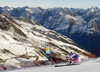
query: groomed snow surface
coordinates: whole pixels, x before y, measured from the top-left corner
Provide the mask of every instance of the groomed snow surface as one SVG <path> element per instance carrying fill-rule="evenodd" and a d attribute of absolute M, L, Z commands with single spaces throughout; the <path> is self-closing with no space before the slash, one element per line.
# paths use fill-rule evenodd
<path fill-rule="evenodd" d="M 47 66 L 35 67 L 26 68 L 24 69 L 25 68 L 20 69 L 16 69 L 7 71 L 5 72 L 100 72 L 100 58 L 96 58 L 98 59 L 91 59 L 83 62 L 79 65 L 68 66 L 58 67 L 53 67 L 55 66 L 51 67 L 53 66 L 49 66 L 45 67 Z M 63 63 L 66 64 L 68 63 Z"/>

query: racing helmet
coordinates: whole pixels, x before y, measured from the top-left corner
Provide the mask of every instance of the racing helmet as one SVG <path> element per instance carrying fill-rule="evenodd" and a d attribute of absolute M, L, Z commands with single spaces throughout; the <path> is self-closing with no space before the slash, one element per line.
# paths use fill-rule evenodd
<path fill-rule="evenodd" d="M 73 55 L 75 53 L 71 52 L 70 51 L 70 55 Z"/>

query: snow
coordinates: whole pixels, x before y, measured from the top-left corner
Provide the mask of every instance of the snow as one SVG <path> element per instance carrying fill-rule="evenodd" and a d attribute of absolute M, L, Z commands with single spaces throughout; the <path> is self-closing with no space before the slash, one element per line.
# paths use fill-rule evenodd
<path fill-rule="evenodd" d="M 68 15 L 63 14 L 65 13 L 60 12 L 61 17 L 61 20 L 64 16 L 65 18 L 65 20 L 68 21 L 71 19 L 75 20 L 77 23 L 78 24 L 86 23 L 86 21 L 81 17 L 83 16 L 72 16 L 68 14 Z M 60 20 L 60 19 L 58 20 L 59 22 Z"/>
<path fill-rule="evenodd" d="M 77 23 L 78 24 L 82 24 L 87 22 L 81 17 L 83 16 L 75 16 L 75 19 L 74 19 Z"/>
<path fill-rule="evenodd" d="M 92 6 L 91 8 L 91 12 L 98 11 L 96 6 Z"/>
<path fill-rule="evenodd" d="M 35 67 L 31 67 L 23 69 L 25 68 L 17 69 L 16 69 L 5 71 L 8 72 L 42 72 L 40 71 L 45 72 L 100 72 L 100 58 L 96 58 L 98 59 L 91 59 L 87 61 L 83 62 L 79 65 L 68 66 L 58 67 L 54 67 L 53 65 L 53 67 L 49 65 L 50 66 L 44 67 L 46 66 Z M 68 63 L 63 63 L 66 64 Z"/>
<path fill-rule="evenodd" d="M 51 21 L 53 17 L 51 16 L 49 16 L 48 19 L 48 21 Z"/>
<path fill-rule="evenodd" d="M 87 25 L 86 24 L 86 23 L 83 18 L 80 17 L 82 16 L 76 16 L 77 20 L 77 24 L 74 24 L 72 27 L 70 34 L 72 34 L 78 31 L 81 33 L 83 33 L 92 34 L 93 32 L 94 30 L 95 32 L 95 28 L 92 26 L 91 25 L 93 21 L 97 19 L 98 18 L 94 18 L 89 21 Z"/>
<path fill-rule="evenodd" d="M 31 13 L 32 13 L 31 9 L 27 8 L 26 7 L 26 11 L 30 12 Z"/>
<path fill-rule="evenodd" d="M 34 7 L 36 8 L 31 8 L 32 13 L 39 13 L 43 11 L 41 9 L 43 8 L 39 9 L 39 7 Z"/>
<path fill-rule="evenodd" d="M 13 58 L 17 56 L 17 57 L 21 55 L 25 55 L 27 51 L 27 55 L 30 56 L 38 56 L 39 58 L 39 60 L 45 60 L 45 57 L 42 57 L 38 54 L 37 53 L 35 48 L 34 47 L 30 47 L 32 46 L 31 43 L 24 43 L 17 41 L 13 39 L 14 35 L 13 33 L 15 32 L 12 30 L 10 30 L 14 28 L 11 28 L 8 32 L 0 30 L 0 39 L 1 37 L 0 41 L 1 45 L 0 43 L 0 50 L 4 50 L 5 49 L 11 52 L 6 54 L 5 54 L 1 52 L 0 53 L 0 58 L 4 60 L 5 60 L 9 61 L 7 60 Z M 15 20 L 16 22 L 22 26 L 23 27 L 18 26 L 16 26 L 20 29 L 27 35 L 29 42 L 35 43 L 36 46 L 37 42 L 41 44 L 41 45 L 37 45 L 38 47 L 42 45 L 42 43 L 41 41 L 49 41 L 45 38 L 44 40 L 43 37 L 38 37 L 40 36 L 33 35 L 31 31 L 33 31 L 31 29 L 32 27 L 36 27 L 38 29 L 47 31 L 48 30 L 44 28 L 44 27 L 36 25 L 32 25 L 32 24 L 17 20 Z M 35 34 L 43 36 L 41 34 L 36 31 L 36 33 L 34 30 Z M 34 58 L 30 58 L 29 60 L 36 60 L 36 58 L 32 57 Z M 18 60 L 15 60 L 15 64 L 16 62 Z M 11 65 L 10 63 L 9 65 Z M 17 67 L 19 67 L 18 65 Z"/>
<path fill-rule="evenodd" d="M 54 29 L 55 31 L 62 30 L 62 29 L 67 29 L 69 27 L 68 21 L 70 21 L 72 18 L 75 22 L 73 27 L 75 26 L 75 27 L 78 26 L 77 28 L 80 28 L 82 24 L 85 24 L 87 22 L 82 18 L 82 16 L 72 16 L 68 14 L 66 15 L 66 14 L 64 14 L 63 12 L 60 12 L 61 17 L 59 17 L 59 19 L 57 20 L 57 23 L 54 24 L 55 25 L 55 24 L 58 24 L 57 27 Z M 74 33 L 76 31 L 76 28 L 75 29 L 74 28 L 72 33 Z M 78 24 L 80 24 L 78 25 Z M 80 26 L 80 27 L 79 26 Z"/>
<path fill-rule="evenodd" d="M 7 66 L 9 66 L 9 62 L 11 66 L 18 68 L 20 68 L 20 64 L 19 66 L 20 62 L 14 59 L 10 59 L 6 61 L 5 64 Z"/>
<path fill-rule="evenodd" d="M 3 34 L 0 32 L 0 34 L 4 35 L 6 39 L 8 39 L 8 40 L 0 39 L 0 43 L 2 43 L 2 44 L 0 44 L 2 46 L 0 49 L 6 49 L 9 50 L 12 53 L 16 55 L 19 55 L 19 54 L 22 55 L 25 54 L 27 52 L 25 51 L 25 47 L 21 45 L 18 45 L 16 44 L 18 42 L 15 41 L 9 36 L 5 34 Z M 5 59 L 7 55 L 5 56 L 1 57 Z M 5 47 L 3 48 L 3 47 Z M 14 43 L 15 43 L 15 44 Z"/>
<path fill-rule="evenodd" d="M 57 28 L 55 28 L 56 31 L 64 29 L 65 29 L 69 26 L 65 23 L 60 24 Z"/>
<path fill-rule="evenodd" d="M 10 9 L 8 9 L 6 10 L 10 11 Z"/>
<path fill-rule="evenodd" d="M 35 17 L 33 16 L 31 16 L 31 20 L 35 20 Z"/>
<path fill-rule="evenodd" d="M 35 31 L 34 33 L 37 35 L 34 35 L 32 34 L 30 29 L 33 27 L 34 27 L 39 30 L 46 31 L 50 31 L 41 26 L 35 25 L 31 25 L 30 23 L 26 23 L 22 21 L 16 20 L 15 21 L 20 24 L 24 27 L 24 29 L 20 29 L 26 34 L 27 34 L 25 29 L 29 30 L 30 32 L 28 36 L 32 39 L 34 39 L 40 42 L 40 40 L 46 42 L 51 42 L 47 39 L 44 38 L 47 36 L 42 35 L 39 33 Z M 62 42 L 51 38 L 50 37 L 51 41 L 52 42 L 57 45 L 66 45 L 66 46 L 74 48 L 86 53 L 87 52 L 81 49 L 76 46 Z M 35 36 L 38 35 L 39 35 L 43 37 Z M 67 41 L 71 41 L 69 39 L 69 37 Z M 82 18 L 80 17 L 75 17 L 78 18 Z M 82 19 L 82 21 L 83 21 L 83 20 Z M 77 23 L 77 25 L 78 25 L 78 24 Z M 62 26 L 63 26 L 63 25 L 62 24 Z M 60 25 L 60 27 L 61 27 L 61 26 Z M 45 33 L 46 33 L 46 32 L 45 31 Z M 53 36 L 53 33 L 52 34 Z M 59 36 L 60 36 L 60 35 L 59 34 Z M 70 51 L 71 51 L 71 50 L 70 49 Z"/>
<path fill-rule="evenodd" d="M 97 6 L 91 6 L 93 7 L 89 8 L 87 15 L 88 14 L 92 12 L 93 14 L 93 12 L 98 12 L 99 14 L 99 8 L 95 7 Z M 98 13 L 96 13 L 96 14 L 97 14 Z"/>
<path fill-rule="evenodd" d="M 55 40 L 51 40 L 55 43 L 57 44 L 55 45 L 65 45 L 69 47 L 71 47 L 75 49 L 77 49 L 83 52 L 87 52 L 86 51 L 81 49 L 76 46 L 70 44 L 64 43 L 60 41 Z"/>
<path fill-rule="evenodd" d="M 43 55 L 44 56 L 40 56 L 41 52 L 40 55 L 38 52 L 40 51 L 37 49 L 41 48 L 45 49 L 45 42 L 52 43 L 56 45 L 54 46 L 60 46 L 58 47 L 62 48 L 67 51 L 68 49 L 68 52 L 73 51 L 70 48 L 70 47 L 74 49 L 74 48 L 80 50 L 80 52 L 85 52 L 85 53 L 87 52 L 83 50 L 78 47 L 71 44 L 71 41 L 73 44 L 73 40 L 72 42 L 71 39 L 68 38 L 56 33 L 57 32 L 53 31 L 47 29 L 40 25 L 36 24 L 37 23 L 33 21 L 32 20 L 33 24 L 30 24 L 30 23 L 18 20 L 13 19 L 19 24 L 20 24 L 20 26 L 16 24 L 15 24 L 17 28 L 21 30 L 28 38 L 25 38 L 22 36 L 17 35 L 14 30 L 12 26 L 8 31 L 4 31 L 0 30 L 0 39 L 1 37 L 0 41 L 1 45 L 0 43 L 0 59 L 5 60 L 3 61 L 7 60 L 6 61 L 4 64 L 8 65 L 8 66 L 20 68 L 20 63 L 22 63 L 15 58 L 19 58 L 19 57 L 24 55 L 28 56 L 32 56 L 28 59 L 30 61 L 36 60 L 36 57 L 40 58 L 37 60 L 45 60 L 45 56 Z M 69 43 L 65 43 L 61 41 L 54 39 L 47 35 L 48 34 L 50 34 L 52 37 L 52 35 L 56 35 L 57 34 L 57 38 L 62 38 L 67 41 L 69 41 Z M 51 48 L 51 49 L 54 53 L 58 52 L 56 53 L 61 53 L 61 56 L 64 57 L 65 55 L 64 56 L 63 51 L 60 51 L 59 48 L 55 47 L 56 48 Z M 8 51 L 7 53 L 3 53 L 2 49 L 3 50 L 7 50 Z M 25 39 L 27 41 L 19 40 L 21 39 Z M 19 39 L 18 40 L 18 41 L 14 39 L 15 38 Z M 69 47 L 67 50 L 66 47 Z M 23 60 L 24 60 L 24 58 L 20 59 Z M 12 63 L 9 62 L 12 61 Z M 82 54 L 81 57 L 83 56 Z M 27 61 L 27 59 L 25 60 Z"/>

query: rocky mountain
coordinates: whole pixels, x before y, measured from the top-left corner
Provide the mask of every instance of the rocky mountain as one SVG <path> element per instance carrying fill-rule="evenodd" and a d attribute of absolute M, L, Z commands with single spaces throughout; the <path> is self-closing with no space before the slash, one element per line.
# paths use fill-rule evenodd
<path fill-rule="evenodd" d="M 0 14 L 4 13 L 6 11 L 13 17 L 24 17 L 38 22 L 43 26 L 46 28 L 53 30 L 55 30 L 57 32 L 69 37 L 70 38 L 80 45 L 84 48 L 88 50 L 89 52 L 91 49 L 91 52 L 96 54 L 96 56 L 98 52 L 100 55 L 100 47 L 99 49 L 100 45 L 99 43 L 100 39 L 100 9 L 98 7 L 94 6 L 91 6 L 93 7 L 87 9 L 83 9 L 79 8 L 80 9 L 70 8 L 54 8 L 44 9 L 40 7 L 35 8 L 31 8 L 26 6 L 27 7 L 23 7 L 11 8 L 7 6 L 3 7 L 1 7 L 0 10 Z"/>
<path fill-rule="evenodd" d="M 49 43 L 51 47 L 51 51 L 53 60 L 55 62 L 56 58 L 57 59 L 63 60 L 63 58 L 67 58 L 68 57 L 70 52 L 74 52 L 80 55 L 81 59 L 87 59 L 91 57 L 91 54 L 92 56 L 92 57 L 96 57 L 96 56 L 92 54 L 87 51 L 77 44 L 72 40 L 71 39 L 56 32 L 52 30 L 49 30 L 40 25 L 37 21 L 34 21 L 23 17 L 17 18 L 13 18 L 9 13 L 5 12 L 1 15 L 0 16 L 0 65 L 3 64 L 8 68 L 19 68 L 25 66 L 25 64 L 29 63 L 29 65 L 33 66 L 33 61 L 37 66 L 37 62 L 39 64 L 45 64 L 45 42 Z M 49 57 L 48 55 L 48 59 L 49 61 Z M 27 62 L 27 63 L 24 62 L 28 61 Z"/>

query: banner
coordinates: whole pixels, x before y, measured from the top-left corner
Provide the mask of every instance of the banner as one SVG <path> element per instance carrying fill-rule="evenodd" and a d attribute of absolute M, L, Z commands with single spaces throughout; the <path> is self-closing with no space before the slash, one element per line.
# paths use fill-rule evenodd
<path fill-rule="evenodd" d="M 50 48 L 48 47 L 46 47 L 46 54 L 51 54 Z"/>

